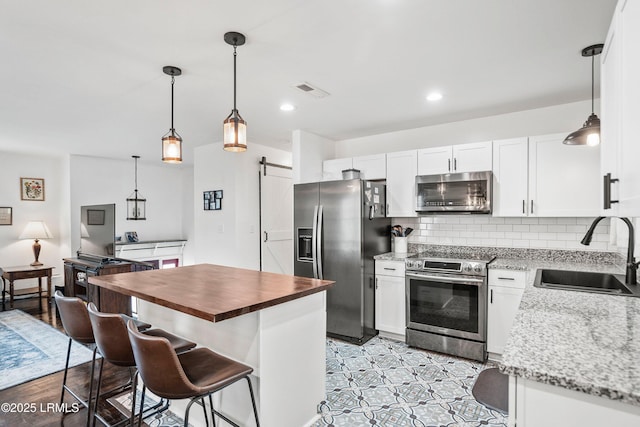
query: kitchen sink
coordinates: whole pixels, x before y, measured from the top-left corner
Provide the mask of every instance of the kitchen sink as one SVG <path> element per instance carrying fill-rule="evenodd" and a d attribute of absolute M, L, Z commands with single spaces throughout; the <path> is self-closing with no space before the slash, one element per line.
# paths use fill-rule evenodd
<path fill-rule="evenodd" d="M 566 290 L 586 292 L 640 297 L 640 286 L 636 285 L 626 285 L 624 282 L 624 276 L 604 273 L 564 270 L 538 269 L 535 276 L 534 286 L 541 288 Z"/>

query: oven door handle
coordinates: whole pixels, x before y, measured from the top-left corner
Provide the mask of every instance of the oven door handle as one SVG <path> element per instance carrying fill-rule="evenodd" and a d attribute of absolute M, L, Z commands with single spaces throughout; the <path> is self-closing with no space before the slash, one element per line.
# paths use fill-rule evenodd
<path fill-rule="evenodd" d="M 428 280 L 437 281 L 443 283 L 459 283 L 466 284 L 474 286 L 480 286 L 484 284 L 485 280 L 480 278 L 467 278 L 449 277 L 435 276 L 417 273 L 406 273 L 406 278 L 412 278 L 424 280 Z"/>

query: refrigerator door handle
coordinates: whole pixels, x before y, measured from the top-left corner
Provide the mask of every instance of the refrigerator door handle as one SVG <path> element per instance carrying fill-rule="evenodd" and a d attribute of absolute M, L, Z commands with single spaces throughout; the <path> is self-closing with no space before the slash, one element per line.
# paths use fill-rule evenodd
<path fill-rule="evenodd" d="M 318 278 L 317 257 L 317 250 L 318 228 L 318 208 L 317 204 L 314 208 L 313 220 L 312 237 L 312 256 L 313 276 L 316 280 Z"/>
<path fill-rule="evenodd" d="M 318 210 L 317 223 L 317 259 L 316 257 L 317 263 L 318 279 L 324 279 L 323 274 L 322 246 L 323 242 L 322 232 L 323 220 L 323 207 L 324 206 L 320 205 Z"/>

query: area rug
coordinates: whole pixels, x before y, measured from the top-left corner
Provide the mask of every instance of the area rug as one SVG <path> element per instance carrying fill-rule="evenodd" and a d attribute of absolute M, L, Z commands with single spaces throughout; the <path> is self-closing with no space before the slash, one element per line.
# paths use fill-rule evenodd
<path fill-rule="evenodd" d="M 0 390 L 20 384 L 64 369 L 68 344 L 68 337 L 49 325 L 19 310 L 0 312 L 0 340 L 2 347 L 0 354 Z M 92 351 L 81 345 L 73 342 L 69 367 L 91 361 Z"/>

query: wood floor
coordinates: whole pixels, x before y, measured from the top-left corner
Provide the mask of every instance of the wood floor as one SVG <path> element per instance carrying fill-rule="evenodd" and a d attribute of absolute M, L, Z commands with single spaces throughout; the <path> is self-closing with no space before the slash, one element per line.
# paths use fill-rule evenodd
<path fill-rule="evenodd" d="M 15 412 L 0 412 L 0 427 L 18 427 L 22 426 L 37 427 L 64 426 L 69 427 L 82 426 L 86 425 L 87 410 L 83 407 L 75 413 L 61 414 L 54 405 L 59 404 L 63 374 L 62 371 L 0 391 L 0 404 L 10 403 L 23 404 L 28 407 L 29 411 Z M 58 329 L 63 331 L 60 319 L 55 312 L 55 303 L 47 304 L 44 299 L 41 311 L 37 298 L 16 300 L 14 307 L 34 316 Z M 88 396 L 91 362 L 69 369 L 67 384 L 81 397 Z M 129 378 L 129 369 L 115 367 L 105 362 L 103 377 L 103 390 L 107 390 L 127 382 Z M 114 424 L 124 419 L 124 416 L 101 398 L 98 412 L 110 424 Z M 69 407 L 77 401 L 66 392 L 64 401 Z M 9 310 L 8 304 L 0 311 Z M 97 426 L 102 425 L 99 421 L 95 421 Z M 30 411 L 35 407 L 35 413 Z"/>

